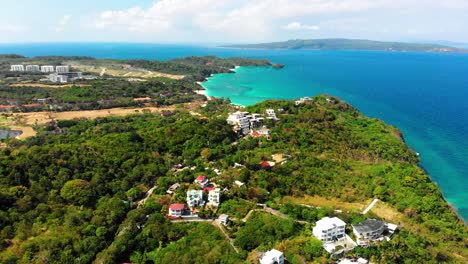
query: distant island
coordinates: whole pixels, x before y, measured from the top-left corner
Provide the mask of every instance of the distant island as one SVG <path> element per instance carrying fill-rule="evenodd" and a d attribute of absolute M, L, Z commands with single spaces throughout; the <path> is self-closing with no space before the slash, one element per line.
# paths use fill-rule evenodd
<path fill-rule="evenodd" d="M 369 40 L 355 39 L 309 39 L 307 40 L 298 39 L 294 40 L 290 40 L 282 42 L 277 42 L 254 44 L 246 44 L 226 45 L 222 47 L 249 49 L 291 49 L 289 50 L 297 49 L 320 50 L 360 50 L 402 52 L 468 52 L 468 50 L 454 47 L 436 44 L 409 43 L 399 42 L 386 42 Z"/>

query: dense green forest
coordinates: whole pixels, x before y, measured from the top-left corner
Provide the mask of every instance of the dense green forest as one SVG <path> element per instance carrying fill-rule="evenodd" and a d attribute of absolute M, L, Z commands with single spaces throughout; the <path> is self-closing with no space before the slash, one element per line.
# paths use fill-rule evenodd
<path fill-rule="evenodd" d="M 161 77 L 150 79 L 144 82 L 134 82 L 123 79 L 92 80 L 83 85 L 77 84 L 66 88 L 30 87 L 16 87 L 0 84 L 0 104 L 7 104 L 13 100 L 21 104 L 37 102 L 37 98 L 48 98 L 50 97 L 56 111 L 98 109 L 123 106 L 136 106 L 142 103 L 132 100 L 135 98 L 150 97 L 155 105 L 168 105 L 205 99 L 195 93 L 197 86 L 194 82 L 186 80 L 175 80 Z M 44 105 L 41 107 L 45 110 L 49 109 L 49 105 Z M 29 109 L 23 109 L 24 112 Z"/>
<path fill-rule="evenodd" d="M 423 52 L 467 52 L 468 50 L 447 46 L 435 44 L 408 43 L 400 42 L 389 42 L 355 39 L 309 39 L 305 40 L 301 39 L 296 39 L 280 42 L 253 44 L 231 45 L 227 46 L 228 47 L 252 49 L 304 49 L 329 50 L 366 50 L 389 51 L 400 51 Z"/>
<path fill-rule="evenodd" d="M 398 130 L 376 119 L 366 118 L 351 106 L 336 98 L 319 96 L 297 108 L 292 101 L 267 101 L 248 107 L 247 111 L 262 113 L 268 108 L 284 109 L 277 122 L 269 124 L 271 138 L 239 138 L 225 120 L 227 111 L 233 107 L 223 100 L 210 101 L 206 107 L 197 110 L 202 116 L 192 115 L 182 110 L 170 117 L 148 114 L 118 118 L 114 117 L 77 121 L 58 121 L 63 133 L 57 135 L 49 134 L 46 126 L 38 136 L 22 141 L 9 139 L 0 154 L 0 263 L 115 263 L 129 261 L 136 263 L 164 263 L 168 260 L 197 263 L 225 263 L 256 262 L 255 254 L 275 247 L 282 250 L 290 263 L 333 261 L 312 236 L 311 228 L 314 222 L 324 216 L 338 216 L 350 224 L 365 219 L 359 212 L 338 212 L 332 208 L 306 208 L 298 204 L 281 202 L 287 195 L 299 198 L 314 195 L 347 202 L 363 202 L 378 197 L 402 218 L 394 219 L 401 229 L 391 241 L 369 248 L 356 248 L 347 255 L 365 257 L 376 263 L 466 263 L 468 257 L 467 228 L 448 205 L 437 187 L 417 164 L 418 156 L 405 145 Z M 226 189 L 218 211 L 204 212 L 206 216 L 229 213 L 234 219 L 228 233 L 241 252 L 235 253 L 219 229 L 208 223 L 172 223 L 166 216 L 169 203 L 185 201 L 185 191 L 192 187 L 193 180 L 201 173 Z M 258 203 L 265 203 L 287 215 L 289 219 L 282 219 L 268 213 L 254 213 L 245 223 L 239 220 Z M 278 153 L 290 155 L 289 161 L 266 170 L 259 167 L 259 163 Z M 156 185 L 152 196 L 142 207 L 136 205 L 146 191 Z M 166 189 L 177 181 L 182 185 L 172 197 L 166 194 Z M 172 169 L 178 164 L 194 168 L 176 172 Z M 233 185 L 235 180 L 245 182 L 243 188 Z M 298 223 L 293 220 L 305 220 L 311 224 Z M 379 214 L 370 213 L 369 217 L 380 218 Z M 222 171 L 219 176 L 214 171 L 214 167 Z"/>

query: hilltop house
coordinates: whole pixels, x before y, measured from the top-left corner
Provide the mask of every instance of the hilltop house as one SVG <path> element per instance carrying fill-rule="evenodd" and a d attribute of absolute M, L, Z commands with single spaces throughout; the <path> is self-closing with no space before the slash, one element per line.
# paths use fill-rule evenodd
<path fill-rule="evenodd" d="M 192 208 L 199 207 L 203 206 L 205 202 L 203 199 L 203 191 L 201 190 L 189 190 L 187 193 L 187 202 L 188 206 Z"/>
<path fill-rule="evenodd" d="M 178 217 L 182 216 L 184 209 L 184 204 L 177 203 L 175 204 L 171 204 L 169 208 L 169 216 L 172 217 Z"/>
<path fill-rule="evenodd" d="M 325 217 L 320 220 L 316 222 L 316 226 L 313 229 L 313 235 L 324 243 L 333 242 L 344 239 L 346 235 L 345 230 L 346 223 L 340 219 L 336 217 L 331 218 Z"/>
<path fill-rule="evenodd" d="M 273 250 L 268 251 L 264 254 L 260 260 L 260 264 L 284 264 L 284 255 L 282 252 L 275 249 L 271 249 Z"/>
<path fill-rule="evenodd" d="M 206 186 L 208 184 L 208 180 L 206 176 L 205 175 L 201 175 L 197 177 L 194 182 L 195 183 L 199 184 L 202 188 Z"/>
<path fill-rule="evenodd" d="M 384 233 L 387 232 L 393 234 L 396 229 L 396 225 L 387 223 L 383 221 L 374 219 L 367 219 L 362 222 L 352 226 L 353 228 L 353 232 L 356 236 L 358 245 L 363 246 L 368 246 L 372 243 L 386 239 L 389 240 L 389 238 L 384 238 Z"/>
<path fill-rule="evenodd" d="M 207 205 L 216 207 L 220 204 L 220 200 L 221 194 L 220 188 L 215 188 L 214 190 L 210 190 L 208 194 L 208 201 Z"/>
<path fill-rule="evenodd" d="M 218 221 L 222 224 L 227 225 L 227 224 L 229 220 L 229 216 L 226 214 L 221 214 L 218 219 L 220 220 Z"/>

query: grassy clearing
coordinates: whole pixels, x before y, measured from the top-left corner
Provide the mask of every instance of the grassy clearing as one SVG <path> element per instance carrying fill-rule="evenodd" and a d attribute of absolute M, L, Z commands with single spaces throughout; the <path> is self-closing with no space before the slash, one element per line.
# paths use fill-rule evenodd
<path fill-rule="evenodd" d="M 335 198 L 329 198 L 318 196 L 313 196 L 305 195 L 307 196 L 300 197 L 284 196 L 281 203 L 285 203 L 289 202 L 295 204 L 302 204 L 314 206 L 319 207 L 334 207 L 337 209 L 351 211 L 362 211 L 372 200 L 364 201 L 360 203 L 356 202 L 353 203 L 340 201 L 339 199 Z"/>

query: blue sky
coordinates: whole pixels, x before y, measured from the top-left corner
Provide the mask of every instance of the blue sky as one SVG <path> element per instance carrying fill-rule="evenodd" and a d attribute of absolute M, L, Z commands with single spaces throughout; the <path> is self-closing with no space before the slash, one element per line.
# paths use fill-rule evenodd
<path fill-rule="evenodd" d="M 84 0 L 76 1 L 42 0 L 19 0 L 14 1 L 2 1 L 0 12 L 0 43 L 21 42 L 142 42 L 165 43 L 238 43 L 276 41 L 298 38 L 327 38 L 334 37 L 405 41 L 432 41 L 445 40 L 457 42 L 468 42 L 468 0 L 158 0 Z"/>

